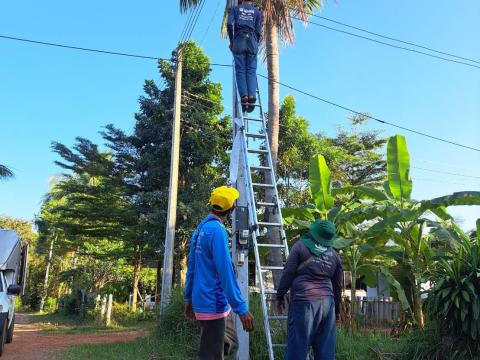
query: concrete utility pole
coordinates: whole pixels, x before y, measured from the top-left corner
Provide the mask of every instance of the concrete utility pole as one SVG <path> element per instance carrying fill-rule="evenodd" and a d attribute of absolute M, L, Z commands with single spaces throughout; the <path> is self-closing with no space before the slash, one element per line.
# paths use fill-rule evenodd
<path fill-rule="evenodd" d="M 248 249 L 245 245 L 245 241 L 250 241 L 249 230 L 247 190 L 245 175 L 245 162 L 242 151 L 238 152 L 239 157 L 238 162 L 234 161 L 230 164 L 237 163 L 239 167 L 236 182 L 234 185 L 240 192 L 240 196 L 236 203 L 236 208 L 233 213 L 232 230 L 233 230 L 232 249 L 232 259 L 235 265 L 237 280 L 242 296 L 248 304 L 249 297 L 248 278 L 249 280 L 248 263 Z M 237 315 L 235 318 L 235 326 L 238 343 L 238 349 L 236 355 L 236 360 L 240 360 L 249 359 L 249 334 L 244 331 L 240 320 Z M 235 74 L 233 70 L 233 114 L 234 119 L 240 117 L 238 103 Z M 233 126 L 233 133 L 232 142 L 234 142 L 237 134 L 241 129 L 234 121 Z M 230 7 L 237 6 L 238 0 L 231 0 Z"/>
<path fill-rule="evenodd" d="M 179 45 L 175 53 L 176 66 L 175 71 L 175 86 L 174 115 L 172 133 L 171 161 L 170 176 L 170 182 L 168 208 L 166 229 L 164 258 L 161 294 L 160 313 L 160 317 L 164 312 L 165 308 L 169 302 L 171 294 L 173 269 L 173 255 L 176 219 L 178 180 L 180 147 L 180 131 L 181 109 L 182 77 L 182 44 Z"/>

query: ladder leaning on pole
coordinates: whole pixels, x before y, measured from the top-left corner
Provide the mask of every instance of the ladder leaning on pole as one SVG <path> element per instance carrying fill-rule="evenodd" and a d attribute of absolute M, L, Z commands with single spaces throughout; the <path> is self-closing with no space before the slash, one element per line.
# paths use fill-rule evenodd
<path fill-rule="evenodd" d="M 252 113 L 243 113 L 234 75 L 234 82 L 236 97 L 237 116 L 234 120 L 238 127 L 240 139 L 240 161 L 243 165 L 246 188 L 248 207 L 249 227 L 254 250 L 257 280 L 259 284 L 262 310 L 267 341 L 269 360 L 275 360 L 275 348 L 286 348 L 285 339 L 274 341 L 272 331 L 276 327 L 273 323 L 287 320 L 287 316 L 274 314 L 273 300 L 275 300 L 276 291 L 273 285 L 273 272 L 281 273 L 284 264 L 268 264 L 270 256 L 265 252 L 280 252 L 283 259 L 287 258 L 289 251 L 281 214 L 281 209 L 268 138 L 267 125 L 261 103 L 260 92 L 257 85 L 257 103 Z M 266 235 L 273 232 L 277 232 L 276 237 L 281 240 L 276 244 L 267 243 Z M 269 215 L 274 215 L 275 222 L 268 222 Z"/>

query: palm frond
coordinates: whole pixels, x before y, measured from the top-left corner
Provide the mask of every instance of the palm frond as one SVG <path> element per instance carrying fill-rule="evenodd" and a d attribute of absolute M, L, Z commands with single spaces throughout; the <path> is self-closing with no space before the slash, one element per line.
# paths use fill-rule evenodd
<path fill-rule="evenodd" d="M 180 8 L 181 12 L 185 12 L 194 7 L 198 6 L 202 1 L 203 0 L 180 0 Z"/>
<path fill-rule="evenodd" d="M 13 177 L 14 175 L 12 171 L 8 168 L 5 166 L 0 164 L 0 179 L 5 178 Z"/>

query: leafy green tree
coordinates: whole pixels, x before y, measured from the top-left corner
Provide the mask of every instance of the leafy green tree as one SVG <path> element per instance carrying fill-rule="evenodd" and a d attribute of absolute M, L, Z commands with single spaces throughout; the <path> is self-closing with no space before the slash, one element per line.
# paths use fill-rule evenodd
<path fill-rule="evenodd" d="M 135 207 L 135 198 L 130 185 L 124 182 L 124 169 L 118 169 L 113 158 L 110 154 L 100 152 L 97 146 L 86 139 L 78 138 L 72 150 L 59 143 L 53 143 L 53 149 L 61 156 L 62 160 L 56 162 L 59 166 L 71 171 L 60 180 L 51 194 L 51 198 L 40 218 L 40 222 L 44 222 L 47 230 L 63 252 L 69 251 L 79 253 L 85 253 L 91 256 L 103 256 L 102 252 L 106 251 L 108 255 L 120 258 L 128 257 L 134 268 L 134 274 L 132 288 L 135 296 L 138 291 L 138 284 L 142 261 L 142 254 L 146 246 L 144 239 L 139 230 L 138 219 L 139 215 Z M 105 239 L 116 245 L 106 249 L 98 245 Z M 59 238 L 56 229 L 60 229 L 63 236 Z M 132 310 L 135 311 L 136 302 L 132 302 Z"/>
<path fill-rule="evenodd" d="M 309 184 L 309 161 L 315 154 L 322 154 L 329 166 L 332 176 L 332 187 L 338 187 L 367 185 L 377 187 L 381 186 L 386 176 L 386 163 L 384 157 L 380 151 L 387 141 L 380 137 L 378 132 L 372 131 L 361 131 L 360 128 L 365 121 L 365 117 L 357 116 L 351 117 L 352 125 L 350 130 L 340 129 L 335 137 L 330 137 L 323 134 L 314 135 L 308 131 L 309 121 L 296 113 L 295 97 L 289 95 L 284 99 L 280 112 L 280 136 L 277 173 L 280 197 L 286 207 L 296 207 L 305 205 L 310 201 Z M 337 194 L 335 199 L 337 203 L 347 203 L 353 201 L 348 196 Z"/>
<path fill-rule="evenodd" d="M 377 131 L 359 131 L 358 127 L 367 121 L 366 116 L 355 115 L 350 119 L 352 122 L 352 127 L 349 131 L 341 128 L 335 138 L 327 139 L 333 148 L 341 149 L 342 153 L 342 157 L 331 165 L 335 168 L 335 181 L 341 186 L 354 186 L 365 185 L 377 188 L 382 186 L 386 176 L 386 163 L 383 154 L 378 151 L 383 148 L 386 142 Z M 321 139 L 326 137 L 320 136 Z"/>
<path fill-rule="evenodd" d="M 223 111 L 221 103 L 221 84 L 212 82 L 209 78 L 211 72 L 209 58 L 192 42 L 186 42 L 182 48 L 184 65 L 182 82 L 183 94 L 181 120 L 180 169 L 178 196 L 176 240 L 176 270 L 177 280 L 182 281 L 186 258 L 185 247 L 192 230 L 208 210 L 207 205 L 209 195 L 212 188 L 224 182 L 228 166 L 228 152 L 231 146 L 231 125 L 228 117 L 220 117 Z M 152 80 L 146 81 L 144 88 L 146 94 L 140 98 L 140 111 L 135 115 L 136 121 L 133 135 L 127 135 L 110 124 L 104 135 L 120 168 L 128 169 L 129 175 L 126 181 L 136 188 L 136 201 L 140 211 L 139 224 L 142 232 L 149 240 L 156 255 L 163 254 L 162 250 L 164 241 L 169 182 L 170 158 L 171 141 L 174 91 L 174 65 L 167 61 L 159 61 L 160 73 L 166 84 L 165 89 L 160 89 Z"/>
<path fill-rule="evenodd" d="M 309 159 L 319 152 L 320 145 L 318 139 L 312 134 L 308 130 L 309 123 L 306 119 L 296 114 L 296 108 L 294 96 L 287 96 L 284 100 L 280 111 L 279 160 L 277 168 L 278 184 L 279 195 L 286 207 L 299 206 L 305 203 L 309 197 L 308 176 L 308 163 Z"/>

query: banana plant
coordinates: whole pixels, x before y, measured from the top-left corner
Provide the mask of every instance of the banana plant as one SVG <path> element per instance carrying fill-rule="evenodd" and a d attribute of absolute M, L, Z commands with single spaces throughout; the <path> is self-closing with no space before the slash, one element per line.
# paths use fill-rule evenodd
<path fill-rule="evenodd" d="M 351 193 L 362 199 L 362 204 L 353 210 L 341 213 L 337 221 L 342 222 L 371 223 L 364 235 L 369 244 L 384 244 L 389 240 L 393 242 L 400 251 L 386 251 L 397 262 L 397 266 L 402 269 L 401 273 L 409 275 L 396 279 L 408 292 L 407 297 L 413 310 L 414 319 L 419 327 L 423 329 L 424 323 L 422 292 L 424 292 L 422 286 L 426 281 L 436 259 L 436 254 L 431 245 L 432 238 L 431 234 L 432 226 L 428 226 L 432 214 L 442 221 L 452 223 L 453 219 L 446 210 L 448 206 L 457 205 L 480 205 L 480 192 L 474 191 L 459 192 L 429 200 L 418 201 L 411 199 L 412 183 L 410 176 L 410 158 L 405 138 L 399 135 L 395 135 L 389 139 L 387 147 L 387 180 L 383 190 L 360 187 L 350 187 L 338 189 L 337 193 Z"/>
<path fill-rule="evenodd" d="M 332 182 L 330 170 L 323 156 L 317 155 L 310 160 L 309 177 L 312 203 L 302 208 L 287 208 L 282 210 L 284 221 L 287 225 L 288 237 L 292 241 L 308 231 L 310 224 L 319 218 L 331 220 L 336 224 L 339 236 L 335 239 L 334 248 L 341 251 L 344 265 L 351 273 L 351 299 L 356 299 L 356 281 L 358 276 L 363 276 L 368 279 L 368 285 L 372 287 L 376 285 L 377 278 L 376 274 L 382 272 L 389 275 L 388 269 L 382 266 L 382 261 L 379 247 L 383 247 L 384 243 L 368 244 L 362 228 L 356 225 L 354 216 L 344 222 L 346 208 L 351 210 L 359 204 L 354 203 L 335 206 L 334 195 L 349 193 L 353 188 L 332 189 Z M 388 199 L 381 191 L 362 186 L 354 188 L 362 197 L 373 198 L 383 201 Z M 351 314 L 356 314 L 355 303 L 352 300 L 350 310 Z M 402 301 L 403 307 L 408 307 L 408 301 Z M 355 320 L 352 316 L 350 324 L 354 326 Z M 389 276 L 385 276 L 388 280 L 393 278 Z M 399 287 L 398 293 L 403 294 Z M 364 221 L 363 217 L 360 222 Z"/>

